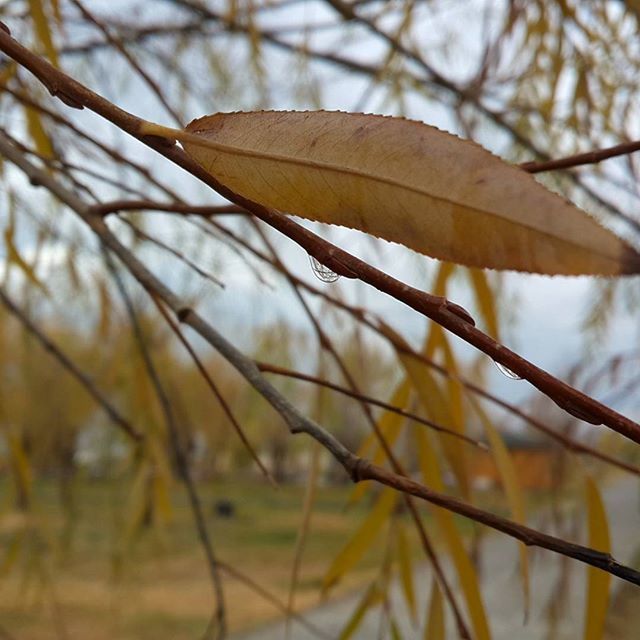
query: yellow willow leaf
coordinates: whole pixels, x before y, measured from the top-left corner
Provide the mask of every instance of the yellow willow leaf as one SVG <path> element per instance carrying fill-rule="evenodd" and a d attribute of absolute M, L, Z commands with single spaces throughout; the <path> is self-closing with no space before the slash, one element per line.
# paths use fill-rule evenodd
<path fill-rule="evenodd" d="M 401 431 L 405 418 L 399 414 L 385 410 L 378 422 L 379 429 L 389 446 L 393 447 Z M 380 464 L 384 461 L 385 455 L 384 450 L 378 441 L 375 433 L 371 432 L 366 438 L 358 452 L 358 456 L 364 456 L 367 449 L 372 446 L 375 448 L 370 458 L 375 464 Z M 389 403 L 398 407 L 405 408 L 408 401 L 411 385 L 409 381 L 405 378 L 398 386 Z M 351 505 L 356 504 L 364 495 L 368 488 L 367 484 L 362 482 L 356 484 L 350 496 L 348 504 Z"/>
<path fill-rule="evenodd" d="M 356 609 L 339 636 L 339 640 L 349 640 L 357 630 L 363 619 L 367 611 L 372 607 L 382 601 L 383 595 L 378 587 L 374 584 L 365 592 L 364 596 L 358 605 Z"/>
<path fill-rule="evenodd" d="M 389 518 L 397 499 L 398 494 L 393 489 L 385 488 L 381 493 L 374 507 L 365 519 L 359 528 L 334 560 L 323 580 L 323 590 L 327 590 L 333 585 L 356 564 L 371 546 L 384 524 Z"/>
<path fill-rule="evenodd" d="M 153 512 L 157 522 L 160 524 L 166 524 L 170 522 L 172 518 L 173 512 L 170 493 L 170 480 L 164 475 L 156 472 L 152 477 L 152 488 Z"/>
<path fill-rule="evenodd" d="M 470 395 L 469 398 L 481 421 L 485 430 L 506 495 L 513 518 L 519 524 L 526 525 L 526 511 L 524 498 L 513 460 L 506 446 L 502 437 L 480 404 Z M 520 558 L 520 565 L 523 588 L 525 615 L 526 620 L 528 616 L 530 598 L 528 552 L 525 543 L 518 542 Z"/>
<path fill-rule="evenodd" d="M 390 621 L 390 626 L 391 640 L 402 640 L 402 636 L 395 620 L 393 617 Z"/>
<path fill-rule="evenodd" d="M 426 415 L 436 423 L 463 432 L 463 425 L 453 417 L 452 407 L 440 385 L 431 372 L 424 364 L 414 357 L 404 352 L 397 351 L 397 356 L 404 368 Z M 468 499 L 470 492 L 466 463 L 466 457 L 462 443 L 447 436 L 439 437 L 446 459 L 450 465 L 461 492 Z M 408 346 L 404 340 L 397 332 L 384 322 L 380 321 L 380 330 L 396 344 Z M 433 324 L 432 330 L 437 332 L 439 328 Z"/>
<path fill-rule="evenodd" d="M 51 7 L 55 20 L 59 27 L 62 27 L 63 19 L 59 0 L 51 0 Z"/>
<path fill-rule="evenodd" d="M 311 461 L 308 476 L 303 505 L 301 523 L 298 530 L 296 542 L 294 550 L 288 598 L 287 603 L 287 610 L 290 612 L 294 611 L 295 597 L 298 586 L 299 577 L 302 558 L 311 524 L 311 521 L 320 472 L 320 455 L 323 448 L 319 443 L 315 442 L 311 446 Z"/>
<path fill-rule="evenodd" d="M 609 599 L 610 574 L 594 567 L 588 567 L 587 572 L 588 578 L 584 636 L 584 640 L 602 640 L 604 633 L 604 628 Z M 606 553 L 610 552 L 610 542 L 609 527 L 605 509 L 598 487 L 591 477 L 586 476 L 586 498 L 588 513 L 588 542 L 591 547 Z"/>
<path fill-rule="evenodd" d="M 425 627 L 424 640 L 445 640 L 446 637 L 445 632 L 446 630 L 442 595 L 436 580 L 432 580 L 432 587 L 427 617 L 427 621 Z"/>
<path fill-rule="evenodd" d="M 54 158 L 54 153 L 53 146 L 51 141 L 43 126 L 40 114 L 37 110 L 27 105 L 24 108 L 28 132 L 34 143 L 36 149 L 40 155 L 46 158 Z"/>
<path fill-rule="evenodd" d="M 474 631 L 476 640 L 489 640 L 491 636 L 488 625 L 486 614 L 479 587 L 478 577 L 463 543 L 454 520 L 452 513 L 434 506 L 433 510 L 437 524 L 453 561 L 467 606 Z M 438 459 L 430 442 L 430 435 L 424 431 L 417 431 L 416 436 L 418 441 L 419 461 L 421 472 L 426 484 L 439 492 L 445 492 Z"/>
<path fill-rule="evenodd" d="M 17 64 L 14 60 L 4 64 L 0 72 L 0 86 L 3 87 L 16 75 L 17 69 Z"/>
<path fill-rule="evenodd" d="M 6 577 L 18 560 L 23 549 L 25 535 L 24 531 L 14 536 L 10 544 L 5 543 L 3 557 L 0 563 L 0 577 Z"/>
<path fill-rule="evenodd" d="M 11 465 L 14 471 L 15 480 L 19 493 L 28 499 L 31 493 L 33 482 L 33 476 L 31 466 L 26 452 L 19 434 L 13 432 L 7 433 L 7 443 L 11 461 Z"/>
<path fill-rule="evenodd" d="M 111 322 L 111 300 L 109 295 L 108 286 L 104 279 L 100 278 L 97 283 L 98 294 L 99 298 L 99 306 L 100 312 L 97 330 L 98 336 L 102 339 L 106 339 L 109 333 Z"/>
<path fill-rule="evenodd" d="M 171 464 L 167 456 L 162 440 L 157 436 L 149 439 L 149 445 L 153 460 L 153 472 L 150 478 L 151 482 L 149 499 L 152 500 L 153 512 L 156 524 L 166 524 L 171 521 L 173 513 L 170 491 L 172 483 L 172 473 Z"/>
<path fill-rule="evenodd" d="M 36 34 L 42 48 L 51 62 L 55 67 L 59 66 L 57 52 L 54 46 L 49 23 L 41 0 L 28 0 L 29 8 L 32 19 L 34 23 Z"/>
<path fill-rule="evenodd" d="M 384 116 L 319 111 L 315 112 L 260 112 L 216 114 L 193 121 L 184 132 L 163 133 L 181 139 L 188 153 L 219 181 L 242 196 L 263 205 L 313 220 L 354 228 L 413 249 L 425 255 L 470 266 L 552 274 L 588 274 L 611 275 L 640 272 L 640 254 L 571 203 L 539 184 L 532 176 L 508 164 L 476 144 L 419 122 Z"/>
<path fill-rule="evenodd" d="M 4 230 L 4 238 L 8 261 L 9 265 L 17 267 L 25 276 L 29 281 L 43 291 L 47 295 L 49 295 L 47 287 L 40 281 L 36 275 L 33 267 L 26 262 L 19 252 L 14 242 L 15 228 L 11 223 L 8 228 Z"/>
<path fill-rule="evenodd" d="M 148 484 L 150 472 L 148 462 L 144 459 L 140 464 L 130 485 L 127 497 L 127 517 L 124 523 L 124 539 L 125 545 L 130 544 L 133 538 L 143 525 L 148 506 Z"/>
<path fill-rule="evenodd" d="M 478 308 L 484 320 L 488 333 L 497 340 L 499 339 L 498 318 L 494 293 L 489 284 L 486 272 L 478 269 L 470 269 L 468 272 L 474 292 L 475 297 Z"/>
<path fill-rule="evenodd" d="M 76 266 L 78 248 L 74 245 L 69 248 L 66 257 L 66 264 L 67 270 L 72 287 L 75 293 L 80 293 L 82 286 L 82 282 Z"/>
<path fill-rule="evenodd" d="M 397 554 L 400 572 L 401 584 L 406 603 L 412 618 L 415 622 L 416 616 L 416 606 L 411 557 L 409 544 L 404 530 L 404 526 L 398 521 L 395 526 L 395 532 L 397 544 Z"/>

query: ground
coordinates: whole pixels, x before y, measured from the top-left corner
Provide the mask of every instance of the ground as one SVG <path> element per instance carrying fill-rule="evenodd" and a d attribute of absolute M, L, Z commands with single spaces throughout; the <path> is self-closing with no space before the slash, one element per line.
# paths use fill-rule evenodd
<path fill-rule="evenodd" d="M 173 515 L 171 524 L 163 529 L 143 533 L 125 550 L 121 544 L 126 525 L 122 517 L 122 504 L 127 498 L 127 489 L 122 483 L 86 482 L 77 491 L 77 525 L 64 549 L 64 523 L 58 510 L 55 483 L 38 485 L 35 514 L 27 519 L 4 508 L 0 515 L 0 561 L 0 625 L 17 637 L 35 640 L 63 637 L 119 638 L 124 640 L 153 638 L 190 639 L 201 636 L 212 612 L 212 592 L 207 566 L 195 533 L 186 495 L 177 485 L 172 491 Z M 219 558 L 254 579 L 282 601 L 287 601 L 294 547 L 301 520 L 304 486 L 282 486 L 276 490 L 265 484 L 229 481 L 208 483 L 200 488 L 215 548 Z M 305 550 L 295 605 L 304 608 L 318 603 L 321 580 L 331 561 L 361 520 L 365 505 L 345 509 L 351 485 L 319 488 L 312 526 Z M 225 576 L 224 583 L 231 629 L 237 631 L 252 627 L 280 615 L 278 609 L 234 579 Z M 331 595 L 336 598 L 366 582 L 375 560 L 375 549 Z M 230 499 L 235 508 L 235 516 L 226 520 L 214 514 L 213 503 L 220 498 Z M 8 496 L 7 485 L 0 482 L 0 495 Z M 40 565 L 33 558 L 46 558 Z"/>

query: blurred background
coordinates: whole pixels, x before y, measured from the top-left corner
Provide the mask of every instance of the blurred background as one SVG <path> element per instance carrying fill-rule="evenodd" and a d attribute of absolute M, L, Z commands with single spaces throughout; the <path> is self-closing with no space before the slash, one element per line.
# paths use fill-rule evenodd
<path fill-rule="evenodd" d="M 418 603 L 414 626 L 398 623 L 412 606 L 406 581 L 431 582 L 416 530 L 399 503 L 365 544 L 356 536 L 381 498 L 373 489 L 353 491 L 343 471 L 305 437 L 290 437 L 281 419 L 225 362 L 192 333 L 185 333 L 212 379 L 226 409 L 150 298 L 110 257 L 73 213 L 7 162 L 0 164 L 0 286 L 24 319 L 0 305 L 0 638 L 195 638 L 203 635 L 214 610 L 211 580 L 175 449 L 184 453 L 221 566 L 231 632 L 245 632 L 275 618 L 369 589 L 362 612 L 384 603 L 375 620 L 379 637 L 424 637 L 434 604 Z M 426 427 L 317 384 L 319 378 L 407 410 L 472 438 L 471 443 L 440 434 L 435 444 L 445 489 L 480 506 L 584 541 L 584 478 L 597 481 L 607 504 L 609 487 L 625 484 L 619 512 L 637 512 L 638 449 L 608 430 L 587 425 L 410 309 L 362 284 L 334 277 L 290 241 L 230 206 L 194 179 L 90 112 L 71 109 L 55 99 L 26 71 L 3 56 L 0 60 L 0 123 L 27 156 L 90 203 L 124 201 L 129 204 L 107 218 L 108 227 L 171 288 L 208 318 L 227 338 L 262 364 L 275 385 L 299 408 L 322 423 L 352 450 L 383 460 L 368 423 L 377 421 L 410 471 L 418 471 L 416 431 Z M 626 1 L 299 0 L 4 0 L 0 15 L 16 39 L 119 106 L 143 118 L 174 127 L 211 112 L 265 109 L 338 110 L 394 115 L 421 121 L 472 140 L 512 163 L 562 157 L 639 138 L 640 3 Z M 531 361 L 634 419 L 640 419 L 639 280 L 552 277 L 479 271 L 443 264 L 352 230 L 299 222 L 411 286 L 446 296 L 471 311 L 481 328 Z M 538 180 L 572 200 L 638 248 L 640 242 L 637 155 L 626 155 L 595 166 L 538 174 Z M 531 638 L 580 637 L 584 603 L 572 607 L 557 596 L 569 591 L 572 564 L 555 559 L 554 571 L 532 597 L 538 604 Z M 102 409 L 42 345 L 43 334 L 77 365 L 146 439 L 140 445 L 115 428 Z M 482 565 L 484 530 L 456 519 L 455 524 L 481 581 L 490 581 L 494 555 Z M 607 637 L 624 638 L 619 620 L 629 621 L 631 593 L 614 581 L 606 627 Z M 524 604 L 515 554 L 508 581 L 517 597 L 511 612 L 486 611 L 496 637 L 515 637 L 499 621 L 515 614 L 521 626 Z M 180 431 L 174 442 L 145 355 L 151 354 Z M 613 552 L 631 563 L 635 520 L 621 520 Z M 220 207 L 212 216 L 156 211 L 139 201 Z M 407 386 L 406 350 L 426 356 L 419 364 L 431 387 Z M 337 625 L 357 637 L 375 637 L 360 626 L 357 601 Z M 390 584 L 404 572 L 404 603 L 394 607 Z M 236 430 L 239 426 L 278 488 L 268 481 Z M 421 515 L 439 546 L 447 542 L 427 511 Z M 496 458 L 496 449 L 507 451 L 512 477 Z M 405 531 L 402 550 L 386 528 Z M 492 397 L 469 394 L 468 382 Z M 26 327 L 24 317 L 37 326 L 40 337 Z"/>

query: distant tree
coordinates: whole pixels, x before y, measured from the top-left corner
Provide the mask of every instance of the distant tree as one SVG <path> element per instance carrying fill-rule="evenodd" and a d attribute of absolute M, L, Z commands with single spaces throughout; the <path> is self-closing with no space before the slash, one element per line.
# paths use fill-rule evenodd
<path fill-rule="evenodd" d="M 340 637 L 352 637 L 367 610 L 383 603 L 380 634 L 401 638 L 403 613 L 390 597 L 391 576 L 399 574 L 406 606 L 427 638 L 444 638 L 447 619 L 461 638 L 489 639 L 493 612 L 484 608 L 480 576 L 453 512 L 519 539 L 523 601 L 529 597 L 528 546 L 539 546 L 589 565 L 583 636 L 592 640 L 603 637 L 612 574 L 637 586 L 640 572 L 612 560 L 606 515 L 596 480 L 609 468 L 640 475 L 640 468 L 628 461 L 640 439 L 640 425 L 595 399 L 603 387 L 566 384 L 502 345 L 517 294 L 494 268 L 553 274 L 595 274 L 591 309 L 584 328 L 590 352 L 576 370 L 604 381 L 614 407 L 639 396 L 632 349 L 606 359 L 599 349 L 611 320 L 624 309 L 637 314 L 640 225 L 637 184 L 638 108 L 637 2 L 556 0 L 493 2 L 339 0 L 149 1 L 14 0 L 0 5 L 0 44 L 3 270 L 0 293 L 0 449 L 12 496 L 1 508 L 26 515 L 35 512 L 33 480 L 53 473 L 61 479 L 63 505 L 73 508 L 71 478 L 82 470 L 81 450 L 107 456 L 111 474 L 125 478 L 131 491 L 122 509 L 121 539 L 171 519 L 169 487 L 177 477 L 187 490 L 214 589 L 209 637 L 223 638 L 228 632 L 224 574 L 234 573 L 216 554 L 197 482 L 241 466 L 282 482 L 303 459 L 317 471 L 322 452 L 356 482 L 352 504 L 369 495 L 369 514 L 326 571 L 325 592 L 352 570 L 383 531 L 389 531 L 377 573 Z M 573 543 L 572 523 L 557 518 L 556 537 L 528 527 L 524 496 L 501 429 L 517 422 L 561 444 L 562 478 L 587 487 L 578 504 L 588 516 L 583 546 Z M 471 455 L 493 455 L 504 490 L 502 517 L 483 509 L 468 465 Z M 528 380 L 540 391 L 535 412 L 510 404 L 486 387 L 490 358 L 510 377 Z M 418 607 L 413 585 L 418 559 L 409 552 L 408 539 L 416 539 L 434 572 L 428 608 Z M 315 112 L 323 108 L 402 116 L 446 128 L 519 165 L 511 165 L 432 128 L 403 121 Z M 31 535 L 30 555 L 53 553 L 36 527 L 10 535 L 1 567 L 14 567 L 15 550 Z M 203 113 L 284 108 L 309 114 L 226 116 L 183 125 Z M 599 218 L 616 236 L 579 209 L 543 189 L 527 173 Z M 407 305 L 426 321 L 422 333 L 404 326 Z M 295 555 L 301 557 L 312 500 L 308 498 Z M 319 225 L 326 221 L 371 233 L 367 238 Z M 299 567 L 295 560 L 288 609 L 292 616 Z M 448 299 L 463 286 L 470 312 Z M 456 569 L 455 584 L 441 566 L 447 555 Z M 434 517 L 434 527 L 423 524 L 424 500 Z M 451 333 L 475 348 L 463 353 Z M 559 422 L 540 419 L 553 406 Z M 319 479 L 310 471 L 308 497 Z M 444 260 L 435 264 L 409 249 Z M 312 220 L 304 225 L 281 210 Z M 374 235 L 405 245 L 392 248 Z M 435 553 L 433 528 L 443 546 Z M 549 314 L 575 314 L 563 307 Z"/>

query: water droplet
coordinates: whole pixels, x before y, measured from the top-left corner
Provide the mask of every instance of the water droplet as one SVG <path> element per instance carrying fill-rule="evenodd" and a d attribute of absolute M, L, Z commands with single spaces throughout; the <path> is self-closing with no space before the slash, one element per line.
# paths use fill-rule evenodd
<path fill-rule="evenodd" d="M 504 375 L 508 378 L 515 380 L 522 380 L 523 378 L 502 364 L 496 361 L 493 361 L 498 370 Z"/>
<path fill-rule="evenodd" d="M 315 276 L 320 280 L 326 283 L 332 283 L 337 281 L 340 277 L 340 275 L 336 273 L 313 257 L 314 256 L 309 255 L 310 262 L 312 270 Z"/>

